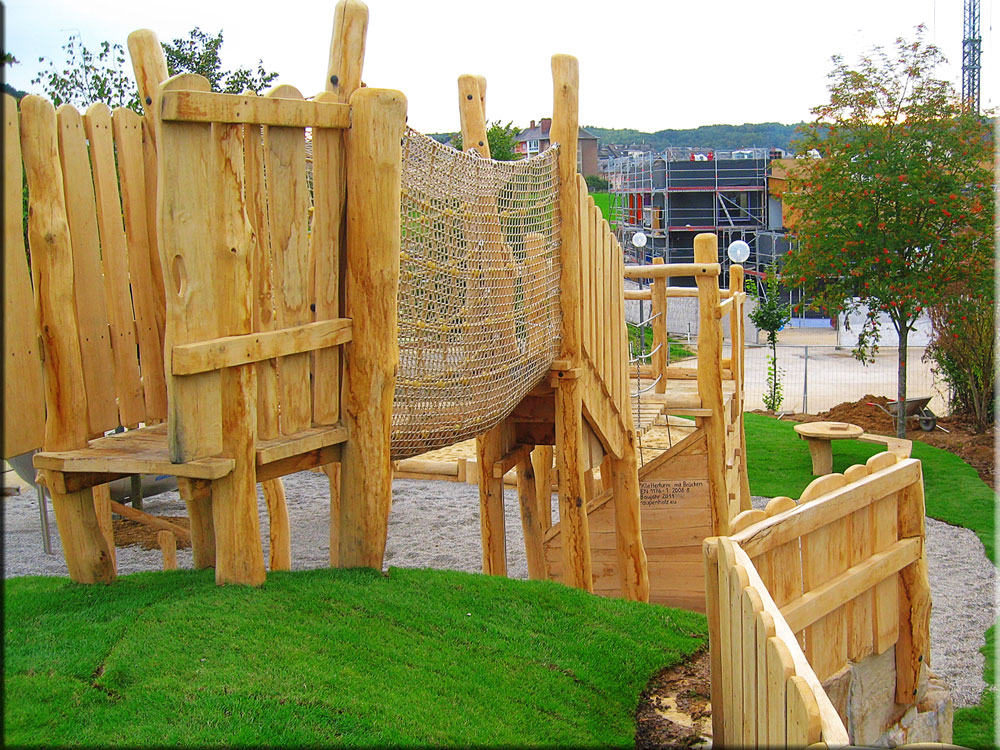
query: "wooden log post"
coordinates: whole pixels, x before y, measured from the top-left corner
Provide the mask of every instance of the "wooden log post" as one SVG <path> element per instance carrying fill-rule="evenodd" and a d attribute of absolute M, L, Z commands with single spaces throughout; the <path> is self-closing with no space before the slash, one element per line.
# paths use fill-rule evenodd
<path fill-rule="evenodd" d="M 553 525 L 551 500 L 552 492 L 553 447 L 549 445 L 538 445 L 532 452 L 531 457 L 536 485 L 536 498 L 538 505 L 538 516 L 545 532 Z"/>
<path fill-rule="evenodd" d="M 744 268 L 736 263 L 730 267 L 730 294 L 735 298 L 730 315 L 731 345 L 731 367 L 735 384 L 735 392 L 734 399 L 736 403 L 734 424 L 739 431 L 739 477 L 740 511 L 749 510 L 751 506 L 751 495 L 749 485 L 745 431 L 743 427 L 743 416 L 745 397 L 745 381 L 744 360 L 745 346 L 744 305 L 736 295 L 744 293 Z"/>
<path fill-rule="evenodd" d="M 666 277 L 658 277 L 653 280 L 651 291 L 651 307 L 653 339 L 652 345 L 654 353 L 652 358 L 653 372 L 654 379 L 660 377 L 654 388 L 655 393 L 662 394 L 666 393 L 666 370 L 668 359 L 667 312 Z M 658 257 L 653 259 L 653 265 L 663 265 L 665 259 Z"/>
<path fill-rule="evenodd" d="M 351 437 L 342 447 L 339 543 L 340 567 L 367 566 L 382 570 L 392 489 L 390 442 L 392 405 L 398 359 L 398 314 L 396 303 L 399 276 L 401 163 L 401 143 L 406 117 L 406 99 L 399 91 L 360 88 L 351 96 L 352 122 L 347 151 L 348 188 L 345 293 L 346 312 L 353 320 L 354 339 L 346 345 L 341 405 L 342 419 Z"/>
<path fill-rule="evenodd" d="M 649 581 L 647 559 L 641 536 L 638 466 L 634 429 L 627 430 L 625 450 L 621 459 L 612 457 L 610 461 L 613 486 L 617 560 L 621 590 L 624 598 L 645 602 L 649 601 Z"/>
<path fill-rule="evenodd" d="M 348 104 L 353 93 L 361 88 L 368 19 L 368 7 L 359 0 L 342 0 L 336 5 L 327 71 L 326 90 L 317 100 Z M 314 214 L 313 241 L 335 246 L 336 254 L 318 248 L 314 255 L 316 266 L 316 318 L 345 316 L 343 288 L 346 263 L 344 248 L 346 229 L 346 191 L 342 188 L 334 195 L 329 196 L 328 210 Z M 345 187 L 347 178 L 346 165 L 347 135 L 345 131 L 331 129 L 314 133 L 314 171 L 323 170 L 329 173 L 329 183 Z M 330 485 L 330 565 L 336 567 L 339 563 L 339 540 L 341 469 L 340 463 L 332 463 L 322 467 Z M 313 401 L 314 419 L 322 424 L 341 418 L 340 385 L 334 388 L 316 388 Z M 315 352 L 315 382 L 321 381 L 323 373 L 329 373 L 330 379 L 339 378 L 342 354 L 337 347 Z M 316 196 L 314 203 L 319 206 L 322 196 Z"/>
<path fill-rule="evenodd" d="M 897 506 L 898 518 L 898 534 L 900 539 L 918 538 L 921 542 L 921 553 L 918 559 L 899 572 L 899 633 L 895 651 L 896 667 L 896 699 L 897 703 L 910 704 L 916 701 L 921 665 L 929 666 L 930 649 L 929 630 L 931 606 L 931 595 L 927 571 L 924 519 L 925 514 L 923 481 L 921 468 L 919 478 L 900 493 Z"/>
<path fill-rule="evenodd" d="M 554 98 L 551 142 L 559 144 L 559 190 L 561 249 L 562 358 L 568 360 L 572 368 L 579 368 L 582 361 L 582 321 L 580 224 L 579 205 L 576 183 L 579 125 L 578 120 L 579 70 L 576 58 L 568 55 L 555 55 L 552 59 Z M 584 478 L 585 459 L 583 435 L 582 392 L 578 369 L 560 372 L 556 394 L 556 458 L 558 474 L 564 581 L 569 585 L 593 592 L 592 562 L 587 511 L 584 500 L 585 487 Z"/>
<path fill-rule="evenodd" d="M 202 480 L 178 477 L 179 493 L 185 504 L 189 518 L 194 569 L 198 570 L 215 566 L 216 558 L 214 521 L 212 511 L 212 502 L 211 484 L 206 480 Z"/>
<path fill-rule="evenodd" d="M 721 606 L 719 544 L 717 537 L 708 537 L 703 542 L 703 553 L 705 577 L 706 603 L 706 611 L 709 641 L 710 673 L 710 693 L 712 712 L 713 743 L 724 747 L 729 739 L 725 732 L 725 721 L 726 703 L 724 699 L 722 674 L 724 669 L 722 652 L 723 636 L 721 628 Z"/>
<path fill-rule="evenodd" d="M 546 578 L 544 551 L 544 533 L 546 529 L 543 525 L 544 521 L 539 512 L 535 472 L 531 454 L 524 453 L 519 459 L 516 465 L 518 496 L 521 512 L 522 529 L 525 541 L 525 547 L 529 579 L 536 580 Z"/>
<path fill-rule="evenodd" d="M 40 97 L 28 96 L 21 101 L 21 144 L 31 204 L 28 226 L 34 284 L 36 319 L 45 354 L 44 360 L 46 417 L 43 448 L 50 451 L 69 450 L 87 445 L 86 403 L 76 311 L 72 253 L 58 149 L 55 111 L 50 102 Z M 108 539 L 96 515 L 93 489 L 87 489 L 65 494 L 52 490 L 55 485 L 42 471 L 42 482 L 49 487 L 70 578 L 79 583 L 112 582 L 116 576 L 112 540 Z"/>
<path fill-rule="evenodd" d="M 509 432 L 505 421 L 476 437 L 476 449 L 478 478 L 478 487 L 480 502 L 480 522 L 483 574 L 507 576 L 505 537 L 505 526 L 503 488 L 503 478 L 494 476 L 493 467 L 503 456 L 509 447 Z"/>
<path fill-rule="evenodd" d="M 704 420 L 708 453 L 710 501 L 713 533 L 723 535 L 728 533 L 730 519 L 725 472 L 725 424 L 721 378 L 721 360 L 722 338 L 721 326 L 716 317 L 720 296 L 717 276 L 707 274 L 696 274 L 696 280 L 699 296 L 699 319 L 697 371 L 698 389 L 702 408 L 711 409 L 711 415 Z M 694 242 L 694 254 L 695 264 L 718 264 L 718 247 L 716 234 L 702 233 L 696 236 Z"/>
<path fill-rule="evenodd" d="M 490 158 L 491 154 L 487 136 L 487 129 L 485 120 L 484 101 L 485 92 L 480 90 L 480 79 L 485 83 L 485 79 L 479 76 L 466 74 L 460 76 L 458 80 L 460 121 L 463 141 L 463 148 L 466 152 L 474 151 L 484 158 Z"/>
<path fill-rule="evenodd" d="M 177 555 L 176 538 L 173 532 L 168 530 L 161 530 L 157 532 L 157 541 L 163 556 L 163 570 L 176 570 L 178 566 L 177 561 Z"/>

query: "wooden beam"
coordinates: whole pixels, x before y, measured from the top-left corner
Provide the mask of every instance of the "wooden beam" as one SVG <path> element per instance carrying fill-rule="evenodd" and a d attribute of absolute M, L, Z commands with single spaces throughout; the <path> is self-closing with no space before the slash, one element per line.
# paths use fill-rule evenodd
<path fill-rule="evenodd" d="M 681 263 L 658 265 L 625 266 L 624 278 L 634 279 L 639 278 L 664 278 L 697 276 L 719 276 L 721 272 L 721 265 L 717 261 L 701 261 L 697 260 L 693 263 Z"/>
<path fill-rule="evenodd" d="M 216 338 L 204 341 L 174 346 L 172 352 L 172 375 L 190 375 L 300 353 L 309 352 L 346 343 L 352 339 L 353 329 L 351 320 L 347 318 L 319 321 L 277 330 Z"/>
<path fill-rule="evenodd" d="M 498 477 L 494 476 L 493 468 L 503 457 L 507 442 L 507 424 L 502 422 L 476 438 L 477 469 L 479 478 L 480 518 L 483 574 L 507 576 L 505 523 L 503 489 L 503 474 Z"/>
<path fill-rule="evenodd" d="M 493 464 L 492 470 L 494 478 L 501 478 L 510 470 L 521 463 L 525 456 L 529 455 L 534 445 L 526 444 L 519 444 L 514 446 L 503 454 L 500 459 Z"/>
<path fill-rule="evenodd" d="M 315 449 L 305 453 L 300 453 L 267 464 L 257 465 L 256 470 L 256 478 L 259 483 L 301 471 L 324 466 L 341 460 L 342 444 L 335 444 Z"/>
<path fill-rule="evenodd" d="M 231 124 L 248 124 L 290 127 L 347 128 L 350 124 L 350 109 L 348 105 L 337 103 L 324 103 L 312 101 L 193 91 L 173 91 L 163 94 L 160 113 L 163 121 L 200 122 L 215 122 Z"/>
<path fill-rule="evenodd" d="M 922 547 L 919 539 L 905 539 L 899 541 L 884 551 L 873 555 L 861 563 L 852 567 L 782 607 L 781 612 L 792 631 L 797 632 L 815 623 L 828 614 L 897 572 L 919 558 Z"/>
<path fill-rule="evenodd" d="M 183 527 L 173 523 L 163 520 L 139 510 L 111 500 L 110 506 L 113 512 L 123 517 L 156 529 L 169 532 L 179 538 L 183 539 L 190 540 L 191 536 L 191 532 Z"/>
<path fill-rule="evenodd" d="M 256 449 L 256 465 L 269 464 L 299 454 L 307 453 L 316 449 L 345 442 L 348 438 L 348 430 L 342 426 L 320 426 L 307 429 L 293 435 L 282 436 L 268 440 L 258 442 Z"/>
<path fill-rule="evenodd" d="M 749 529 L 733 535 L 732 539 L 750 556 L 754 557 L 800 537 L 871 504 L 880 498 L 886 497 L 908 486 L 920 477 L 920 463 L 913 459 L 904 459 L 894 466 L 836 490 L 823 497 L 821 502 L 812 502 L 796 507 L 777 517 L 769 518 Z"/>

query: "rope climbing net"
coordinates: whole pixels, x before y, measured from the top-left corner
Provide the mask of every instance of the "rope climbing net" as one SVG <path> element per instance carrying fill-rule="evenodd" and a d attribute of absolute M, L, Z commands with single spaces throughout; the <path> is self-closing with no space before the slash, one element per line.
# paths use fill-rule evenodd
<path fill-rule="evenodd" d="M 559 235 L 557 147 L 522 161 L 500 162 L 457 151 L 408 128 L 403 143 L 400 275 L 398 301 L 400 357 L 392 416 L 392 459 L 402 459 L 468 439 L 498 424 L 544 378 L 559 350 Z"/>

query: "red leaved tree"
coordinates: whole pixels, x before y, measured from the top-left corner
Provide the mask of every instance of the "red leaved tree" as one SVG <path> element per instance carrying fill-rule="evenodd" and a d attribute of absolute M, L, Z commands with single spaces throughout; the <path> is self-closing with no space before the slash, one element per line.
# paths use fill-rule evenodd
<path fill-rule="evenodd" d="M 787 255 L 782 273 L 784 284 L 801 288 L 816 306 L 834 312 L 868 310 L 854 355 L 863 361 L 869 361 L 878 345 L 877 315 L 885 312 L 899 337 L 898 401 L 906 400 L 907 339 L 919 314 L 940 302 L 950 287 L 969 273 L 992 267 L 992 231 L 994 212 L 992 192 L 993 147 L 989 120 L 965 111 L 950 82 L 933 77 L 936 68 L 944 59 L 935 46 L 924 44 L 920 27 L 915 42 L 898 39 L 892 52 L 877 47 L 851 68 L 836 56 L 830 78 L 830 101 L 812 110 L 815 117 L 796 144 L 800 154 L 815 148 L 822 158 L 799 160 L 790 172 L 786 199 L 796 214 L 797 249 Z M 905 435 L 905 420 L 898 420 L 897 435 Z"/>

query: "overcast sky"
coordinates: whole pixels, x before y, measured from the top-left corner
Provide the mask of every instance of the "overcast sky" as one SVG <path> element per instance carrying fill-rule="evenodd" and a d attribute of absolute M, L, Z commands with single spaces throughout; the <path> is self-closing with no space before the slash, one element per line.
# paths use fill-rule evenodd
<path fill-rule="evenodd" d="M 580 124 L 651 131 L 721 123 L 794 122 L 809 118 L 809 108 L 827 100 L 826 84 L 834 53 L 852 61 L 876 44 L 890 45 L 897 36 L 912 37 L 917 24 L 927 25 L 927 39 L 940 47 L 950 62 L 942 72 L 961 90 L 962 0 L 841 0 L 822 2 L 783 0 L 674 2 L 667 0 L 480 2 L 465 0 L 367 0 L 370 13 L 364 80 L 369 86 L 400 89 L 409 99 L 409 124 L 422 132 L 458 131 L 457 77 L 464 72 L 487 77 L 487 120 L 512 121 L 520 127 L 551 113 L 550 55 L 565 52 L 580 59 Z M 38 91 L 29 81 L 41 70 L 39 55 L 64 61 L 61 45 L 77 31 L 89 48 L 104 40 L 124 44 L 131 29 L 151 28 L 161 40 L 173 40 L 196 26 L 207 32 L 224 31 L 223 62 L 226 67 L 253 66 L 258 59 L 280 75 L 277 82 L 296 85 L 307 97 L 323 89 L 335 2 L 324 0 L 287 0 L 283 2 L 212 0 L 11 0 L 6 3 L 5 48 L 21 61 L 6 71 L 7 81 L 18 89 Z M 993 30 L 993 0 L 982 0 L 982 106 L 996 105 L 996 62 Z"/>

